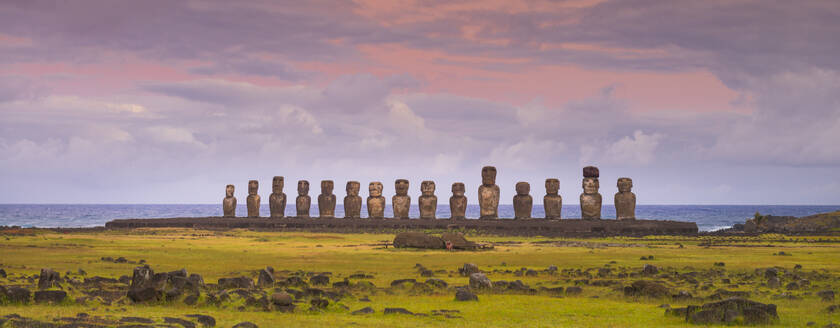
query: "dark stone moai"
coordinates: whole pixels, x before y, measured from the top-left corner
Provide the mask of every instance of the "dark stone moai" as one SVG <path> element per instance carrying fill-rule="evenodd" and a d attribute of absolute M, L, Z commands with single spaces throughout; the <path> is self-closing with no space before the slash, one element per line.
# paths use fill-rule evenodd
<path fill-rule="evenodd" d="M 588 166 L 583 169 L 584 178 L 582 182 L 583 192 L 580 196 L 581 218 L 590 220 L 602 218 L 601 217 L 602 195 L 598 192 L 599 188 L 599 172 L 597 167 Z"/>
<path fill-rule="evenodd" d="M 411 199 L 408 193 L 409 185 L 409 181 L 405 179 L 397 179 L 395 182 L 395 187 L 396 195 L 392 197 L 392 202 L 393 214 L 394 218 L 406 219 L 409 218 L 409 214 Z"/>
<path fill-rule="evenodd" d="M 259 184 L 257 180 L 250 180 L 248 184 L 248 194 L 246 201 L 248 217 L 259 217 L 260 207 L 260 202 L 261 200 L 258 194 L 258 190 Z"/>
<path fill-rule="evenodd" d="M 308 195 L 310 186 L 308 180 L 299 180 L 297 189 L 299 194 L 296 199 L 296 209 L 297 217 L 301 217 L 306 218 L 310 217 L 311 197 Z"/>
<path fill-rule="evenodd" d="M 223 217 L 235 217 L 235 213 L 237 202 L 236 198 L 234 196 L 235 187 L 231 184 L 228 184 L 225 189 L 226 195 L 222 202 L 223 208 Z"/>
<path fill-rule="evenodd" d="M 498 218 L 498 209 L 500 193 L 500 189 L 495 183 L 497 171 L 495 167 L 491 166 L 486 166 L 482 168 L 482 184 L 478 190 L 478 198 L 480 209 L 480 219 L 493 219 Z"/>
<path fill-rule="evenodd" d="M 616 218 L 619 220 L 635 220 L 636 195 L 631 191 L 632 187 L 632 179 L 624 177 L 617 179 L 617 185 L 619 192 L 615 194 L 614 202 L 616 210 Z"/>
<path fill-rule="evenodd" d="M 419 197 L 418 202 L 420 214 L 420 219 L 436 219 L 437 198 L 434 194 L 435 190 L 435 185 L 434 181 L 422 181 L 421 186 L 421 192 L 423 194 Z"/>
<path fill-rule="evenodd" d="M 517 219 L 524 219 L 531 218 L 532 208 L 533 204 L 533 200 L 529 193 L 530 193 L 530 184 L 526 182 L 518 182 L 515 187 L 517 194 L 513 198 L 513 202 L 515 215 L 514 218 Z"/>
<path fill-rule="evenodd" d="M 360 189 L 360 183 L 356 181 L 349 181 L 346 185 L 346 191 L 347 195 L 344 199 L 345 218 L 360 218 L 361 209 L 362 201 L 359 195 Z"/>
<path fill-rule="evenodd" d="M 273 218 L 283 218 L 285 215 L 285 210 L 287 202 L 286 194 L 283 193 L 284 183 L 284 177 L 280 176 L 276 176 L 273 178 L 272 189 L 272 193 L 269 198 L 269 202 L 270 216 Z"/>
<path fill-rule="evenodd" d="M 449 201 L 450 205 L 451 217 L 453 219 L 465 219 L 465 216 L 467 204 L 467 197 L 465 197 L 465 187 L 464 183 L 457 182 L 452 184 L 452 195 Z"/>
<path fill-rule="evenodd" d="M 334 186 L 334 182 L 331 180 L 321 180 L 321 193 L 318 197 L 319 217 L 324 218 L 334 218 L 335 214 L 336 201 L 336 197 L 333 193 Z"/>
<path fill-rule="evenodd" d="M 381 182 L 371 182 L 369 185 L 369 196 L 367 199 L 367 206 L 369 218 L 384 218 L 385 199 L 382 195 L 383 186 Z"/>
<path fill-rule="evenodd" d="M 546 219 L 561 219 L 562 203 L 562 198 L 559 194 L 559 180 L 550 178 L 545 181 L 546 194 L 543 201 L 545 214 Z"/>

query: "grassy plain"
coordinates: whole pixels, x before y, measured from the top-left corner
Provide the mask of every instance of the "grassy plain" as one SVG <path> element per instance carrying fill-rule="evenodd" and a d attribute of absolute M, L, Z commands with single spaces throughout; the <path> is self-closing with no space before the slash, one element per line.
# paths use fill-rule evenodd
<path fill-rule="evenodd" d="M 190 273 L 202 274 L 206 283 L 215 283 L 218 278 L 240 276 L 256 277 L 256 270 L 271 266 L 278 271 L 332 272 L 331 282 L 339 281 L 357 272 L 375 276 L 369 281 L 381 289 L 368 293 L 356 293 L 330 305 L 325 311 L 307 311 L 308 304 L 290 313 L 264 311 L 252 307 L 238 308 L 242 302 L 216 306 L 200 302 L 193 307 L 179 302 L 139 305 L 122 302 L 106 305 L 96 302 L 80 305 L 70 301 L 60 305 L 0 305 L 0 316 L 12 313 L 47 321 L 83 313 L 115 319 L 125 316 L 157 318 L 197 313 L 214 316 L 218 327 L 230 327 L 239 322 L 250 321 L 262 327 L 292 326 L 297 327 L 349 326 L 360 327 L 676 327 L 688 325 L 683 319 L 664 315 L 660 304 L 667 303 L 674 307 L 704 302 L 625 297 L 621 288 L 638 279 L 660 279 L 674 291 L 685 290 L 697 297 L 706 297 L 719 288 L 750 291 L 752 300 L 778 305 L 779 326 L 805 326 L 809 321 L 821 326 L 833 321 L 840 324 L 840 313 L 829 314 L 821 311 L 832 303 L 823 302 L 815 295 L 817 291 L 840 288 L 840 237 L 788 237 L 777 235 L 754 237 L 669 237 L 578 239 L 468 235 L 471 240 L 494 244 L 493 250 L 475 251 L 411 250 L 386 248 L 381 245 L 394 237 L 390 234 L 348 234 L 293 232 L 262 232 L 245 230 L 215 231 L 184 229 L 139 229 L 135 230 L 60 233 L 49 231 L 8 231 L 0 234 L 0 267 L 9 273 L 9 278 L 0 278 L 0 284 L 21 284 L 8 279 L 39 274 L 40 268 L 51 268 L 70 278 L 85 279 L 77 271 L 83 268 L 87 277 L 98 276 L 116 278 L 130 274 L 137 264 L 102 261 L 102 257 L 124 257 L 130 261 L 144 260 L 158 273 L 184 268 Z M 419 275 L 416 264 L 437 272 L 434 276 L 456 286 L 468 284 L 468 278 L 459 276 L 456 269 L 465 263 L 474 263 L 493 280 L 520 280 L 533 288 L 575 285 L 580 277 L 561 273 L 569 269 L 590 270 L 589 284 L 578 281 L 584 292 L 579 295 L 555 296 L 540 292 L 534 295 L 519 293 L 478 293 L 479 302 L 457 302 L 451 289 L 420 296 L 389 288 L 391 281 L 404 278 L 428 279 Z M 646 263 L 655 265 L 664 273 L 685 273 L 717 269 L 726 271 L 722 277 L 702 278 L 695 285 L 653 277 L 597 277 L 597 269 L 607 267 L 615 272 L 638 273 Z M 756 269 L 778 267 L 787 272 L 819 273 L 826 277 L 798 290 L 770 289 Z M 381 312 L 387 307 L 401 307 L 416 313 L 430 314 L 435 310 L 457 310 L 459 318 L 436 316 L 385 315 Z M 351 311 L 371 306 L 377 312 L 370 315 L 350 315 Z M 517 275 L 513 272 L 522 267 L 539 271 L 536 276 Z M 613 280 L 619 284 L 598 287 L 591 283 L 598 280 Z M 544 270 L 552 264 L 562 272 L 551 275 Z M 800 299 L 777 298 L 783 292 Z M 728 276 L 733 282 L 728 284 L 720 281 Z M 366 295 L 372 302 L 359 301 Z M 70 289 L 71 298 L 78 295 Z M 722 261 L 726 266 L 713 266 Z M 641 259 L 652 255 L 654 260 Z"/>

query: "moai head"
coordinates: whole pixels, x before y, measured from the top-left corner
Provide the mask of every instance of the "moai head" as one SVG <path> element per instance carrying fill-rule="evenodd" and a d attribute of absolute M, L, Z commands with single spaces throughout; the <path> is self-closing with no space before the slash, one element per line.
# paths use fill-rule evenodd
<path fill-rule="evenodd" d="M 465 187 L 464 183 L 458 182 L 452 184 L 452 190 L 453 196 L 457 196 L 459 197 L 464 196 L 465 192 Z"/>
<path fill-rule="evenodd" d="M 433 196 L 435 191 L 435 185 L 434 181 L 422 181 L 421 186 L 421 191 L 422 195 L 427 196 Z"/>
<path fill-rule="evenodd" d="M 372 197 L 381 197 L 382 195 L 383 186 L 381 182 L 371 182 L 369 185 L 369 195 Z"/>
<path fill-rule="evenodd" d="M 356 181 L 348 181 L 346 185 L 346 191 L 348 196 L 357 196 L 359 195 L 360 187 L 360 183 Z"/>
<path fill-rule="evenodd" d="M 259 185 L 257 180 L 250 180 L 248 184 L 248 191 L 249 195 L 257 195 L 258 191 L 258 187 Z"/>
<path fill-rule="evenodd" d="M 595 178 L 588 177 L 583 179 L 582 183 L 583 191 L 584 189 L 584 194 L 597 194 L 599 189 L 599 179 Z"/>
<path fill-rule="evenodd" d="M 527 182 L 518 182 L 515 186 L 516 191 L 518 195 L 528 195 L 530 192 L 530 184 Z"/>
<path fill-rule="evenodd" d="M 272 187 L 272 192 L 276 194 L 279 194 L 283 192 L 284 184 L 284 177 L 280 176 L 276 176 L 273 178 Z"/>
<path fill-rule="evenodd" d="M 632 179 L 630 178 L 622 177 L 617 180 L 617 185 L 619 192 L 631 192 L 632 186 Z"/>
<path fill-rule="evenodd" d="M 559 191 L 559 179 L 550 178 L 546 179 L 545 183 L 546 193 L 550 195 L 557 195 Z"/>
<path fill-rule="evenodd" d="M 225 189 L 226 191 L 226 197 L 233 197 L 234 195 L 235 188 L 234 185 L 230 184 L 228 184 Z"/>
<path fill-rule="evenodd" d="M 599 170 L 597 167 L 591 166 L 587 166 L 583 168 L 583 176 L 586 178 L 599 178 Z"/>
<path fill-rule="evenodd" d="M 409 181 L 405 179 L 397 179 L 395 182 L 395 186 L 396 194 L 400 196 L 403 196 L 407 195 L 409 187 Z"/>
<path fill-rule="evenodd" d="M 300 196 L 303 196 L 308 195 L 309 191 L 309 182 L 306 180 L 299 180 L 297 189 Z"/>
<path fill-rule="evenodd" d="M 321 183 L 321 194 L 325 195 L 329 195 L 333 193 L 334 186 L 334 182 L 331 180 L 322 180 Z"/>
<path fill-rule="evenodd" d="M 497 171 L 495 167 L 491 166 L 486 166 L 482 168 L 482 183 L 487 186 L 494 185 L 495 183 L 496 175 Z"/>

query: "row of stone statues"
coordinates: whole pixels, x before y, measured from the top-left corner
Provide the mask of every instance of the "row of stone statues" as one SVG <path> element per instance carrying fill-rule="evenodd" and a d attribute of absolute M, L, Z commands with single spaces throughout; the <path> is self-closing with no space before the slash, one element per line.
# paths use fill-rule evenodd
<path fill-rule="evenodd" d="M 599 171 L 597 167 L 589 166 L 583 168 L 582 194 L 580 196 L 581 219 L 601 219 L 602 196 L 599 192 Z M 500 190 L 495 181 L 497 172 L 495 167 L 485 165 L 482 169 L 482 184 L 478 189 L 478 200 L 480 208 L 480 219 L 497 219 Z M 632 180 L 628 178 L 619 178 L 617 184 L 619 192 L 615 194 L 614 200 L 617 220 L 635 220 L 636 195 L 632 192 Z M 546 219 L 561 219 L 562 198 L 559 194 L 559 180 L 551 178 L 545 181 L 546 194 L 543 201 Z M 408 194 L 409 180 L 399 179 L 395 181 L 396 196 L 392 196 L 393 218 L 409 218 L 411 198 Z M 531 218 L 533 200 L 530 194 L 530 184 L 526 182 L 518 182 L 513 200 L 515 219 Z M 432 181 L 422 181 L 421 186 L 422 195 L 418 199 L 421 219 L 436 219 L 437 198 L 434 194 L 436 184 Z M 284 191 L 284 176 L 275 176 L 272 183 L 272 193 L 269 198 L 270 217 L 275 218 L 284 218 L 287 200 Z M 333 180 L 322 180 L 321 185 L 321 193 L 318 197 L 319 217 L 324 218 L 335 218 L 336 197 L 333 193 L 334 185 Z M 383 186 L 381 182 L 370 182 L 369 187 L 369 196 L 366 202 L 369 218 L 384 218 L 385 199 L 382 195 Z M 360 218 L 362 201 L 359 195 L 360 183 L 356 181 L 348 181 L 346 187 L 346 195 L 344 199 L 345 218 Z M 467 198 L 465 194 L 465 185 L 460 182 L 452 183 L 452 195 L 449 200 L 452 219 L 464 219 L 466 214 Z M 311 199 L 309 195 L 309 182 L 305 180 L 298 181 L 296 203 L 297 217 L 310 217 Z M 257 180 L 250 180 L 248 186 L 247 209 L 248 217 L 259 217 L 260 199 Z M 223 201 L 223 213 L 225 217 L 235 217 L 236 202 L 233 185 L 226 185 L 226 198 Z"/>

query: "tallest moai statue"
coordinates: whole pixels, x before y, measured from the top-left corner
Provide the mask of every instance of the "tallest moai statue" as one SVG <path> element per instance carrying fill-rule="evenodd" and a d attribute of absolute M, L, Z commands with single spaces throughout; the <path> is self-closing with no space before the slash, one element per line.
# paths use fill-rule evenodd
<path fill-rule="evenodd" d="M 601 217 L 602 195 L 598 192 L 599 188 L 599 171 L 597 167 L 591 166 L 583 167 L 583 173 L 584 177 L 582 182 L 583 192 L 580 196 L 581 218 L 587 220 L 600 219 Z"/>
<path fill-rule="evenodd" d="M 493 219 L 498 218 L 498 209 L 500 194 L 500 189 L 495 183 L 497 171 L 495 167 L 491 166 L 486 166 L 482 168 L 482 184 L 478 190 L 478 198 L 480 209 L 480 219 Z"/>

